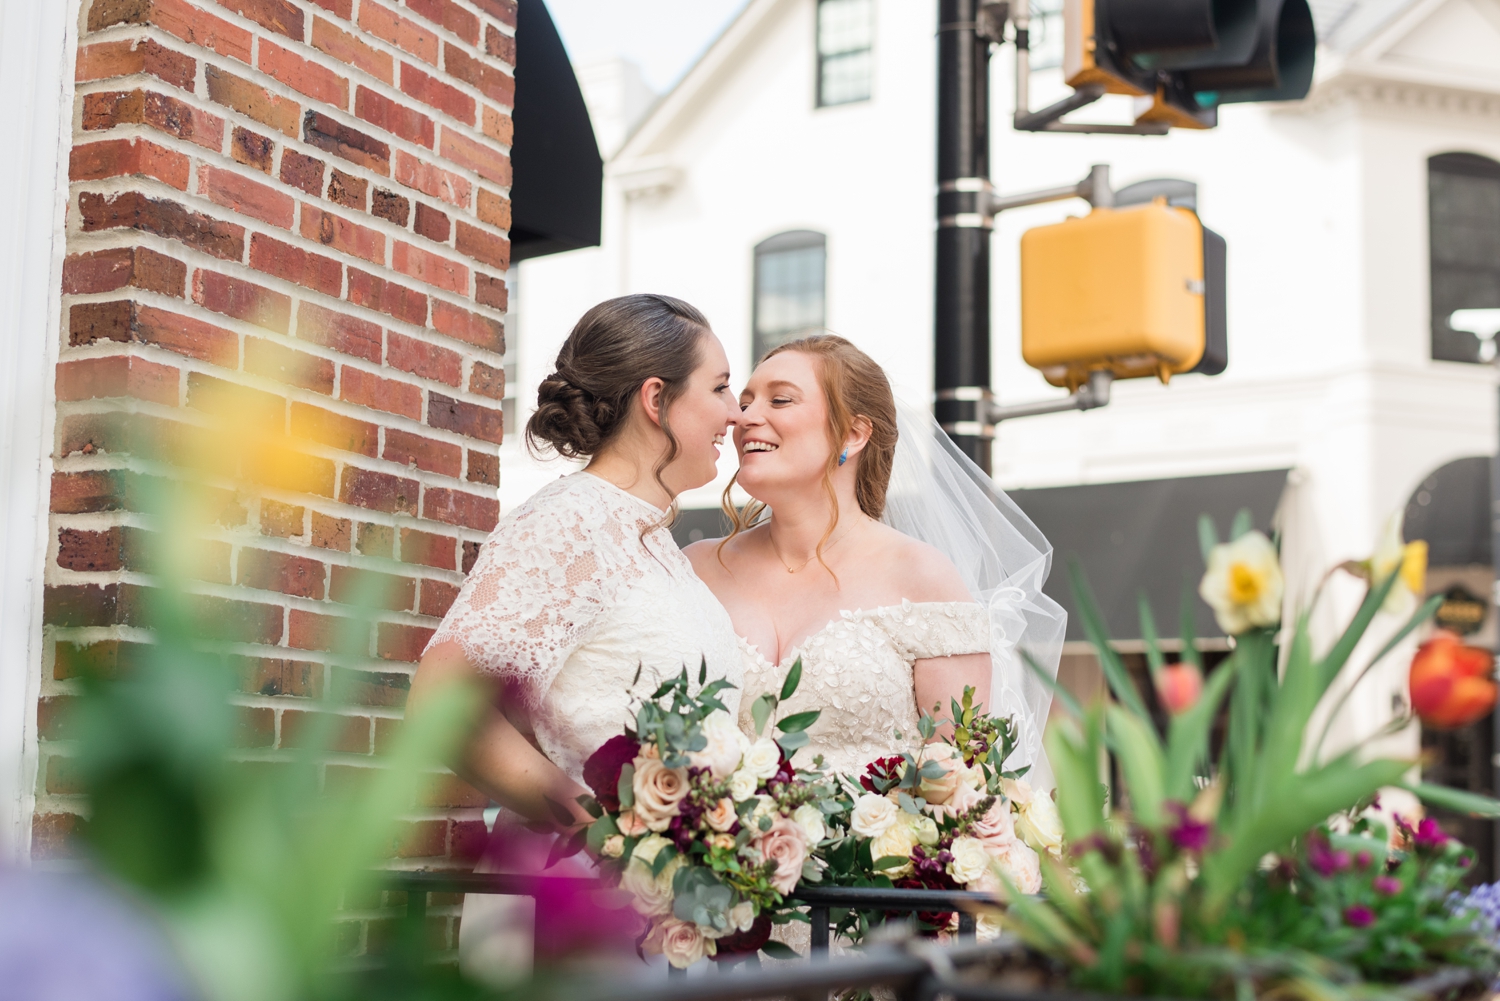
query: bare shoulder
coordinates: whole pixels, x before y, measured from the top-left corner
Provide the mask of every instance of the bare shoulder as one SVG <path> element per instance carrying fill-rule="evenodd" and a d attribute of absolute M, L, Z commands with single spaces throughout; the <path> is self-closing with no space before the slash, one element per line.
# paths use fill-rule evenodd
<path fill-rule="evenodd" d="M 881 537 L 885 560 L 888 566 L 900 567 L 902 593 L 905 598 L 914 602 L 942 602 L 974 600 L 956 567 L 948 557 L 936 548 L 881 524 Z"/>
<path fill-rule="evenodd" d="M 736 554 L 743 536 L 726 539 L 719 538 L 701 540 L 690 544 L 682 550 L 688 558 L 695 572 L 705 582 L 712 586 L 716 581 L 731 576 L 727 564 L 731 562 Z"/>

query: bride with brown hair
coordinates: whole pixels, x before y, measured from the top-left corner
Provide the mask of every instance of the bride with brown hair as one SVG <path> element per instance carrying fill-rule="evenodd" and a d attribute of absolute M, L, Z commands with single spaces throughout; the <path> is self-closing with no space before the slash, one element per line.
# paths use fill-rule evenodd
<path fill-rule="evenodd" d="M 746 658 L 741 724 L 748 732 L 753 695 L 778 689 L 795 661 L 803 661 L 802 683 L 783 711 L 823 710 L 809 732 L 808 761 L 820 753 L 832 769 L 856 774 L 874 759 L 917 747 L 919 715 L 940 706 L 940 716 L 968 685 L 992 713 L 1017 715 L 1023 742 L 1006 764 L 1011 768 L 1034 766 L 1030 777 L 1049 785 L 1040 743 L 1051 691 L 1024 666 L 1022 652 L 1055 675 L 1066 613 L 1040 590 L 1050 566 L 1050 545 L 1024 514 L 951 444 L 928 415 L 899 409 L 882 368 L 852 343 L 835 335 L 814 335 L 785 344 L 763 357 L 742 393 L 734 437 L 741 464 L 735 481 L 755 500 L 741 514 L 725 503 L 735 528 L 727 538 L 696 543 L 685 550 L 696 571 L 728 610 Z"/>

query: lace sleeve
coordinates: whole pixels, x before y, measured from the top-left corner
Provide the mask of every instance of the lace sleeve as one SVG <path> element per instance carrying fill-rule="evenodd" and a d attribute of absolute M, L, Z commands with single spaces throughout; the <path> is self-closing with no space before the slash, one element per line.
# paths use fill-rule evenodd
<path fill-rule="evenodd" d="M 479 672 L 500 679 L 527 709 L 536 709 L 567 659 L 592 633 L 614 590 L 622 581 L 639 576 L 639 570 L 621 558 L 624 528 L 605 511 L 593 511 L 574 494 L 559 493 L 534 498 L 500 523 L 485 544 L 458 597 L 428 645 L 456 641 Z"/>
<path fill-rule="evenodd" d="M 879 609 L 880 621 L 898 651 L 905 659 L 913 661 L 930 658 L 990 652 L 990 626 L 985 607 L 973 602 L 915 602 L 905 601 L 902 605 Z"/>

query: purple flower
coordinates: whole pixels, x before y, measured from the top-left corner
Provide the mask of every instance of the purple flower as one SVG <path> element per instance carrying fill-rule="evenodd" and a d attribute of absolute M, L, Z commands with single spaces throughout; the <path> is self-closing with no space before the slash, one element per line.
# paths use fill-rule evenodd
<path fill-rule="evenodd" d="M 1191 817 L 1186 806 L 1178 802 L 1170 802 L 1166 804 L 1168 810 L 1176 815 L 1177 823 L 1168 828 L 1168 834 L 1173 843 L 1182 850 L 1193 852 L 1202 852 L 1207 847 L 1212 831 L 1211 825 Z"/>
<path fill-rule="evenodd" d="M 1346 923 L 1355 928 L 1365 928 L 1374 923 L 1376 916 L 1372 909 L 1365 905 L 1352 905 L 1344 910 L 1343 916 Z"/>
<path fill-rule="evenodd" d="M 1321 875 L 1326 878 L 1350 868 L 1351 860 L 1348 851 L 1332 849 L 1325 838 L 1317 835 L 1309 838 L 1307 852 L 1308 864 Z"/>
<path fill-rule="evenodd" d="M 1401 892 L 1403 886 L 1402 881 L 1394 877 L 1382 875 L 1375 877 L 1372 883 L 1374 890 L 1378 893 L 1385 896 L 1393 896 Z"/>
<path fill-rule="evenodd" d="M 1429 818 L 1425 818 L 1420 821 L 1414 836 L 1414 842 L 1418 848 L 1440 848 L 1447 844 L 1450 839 L 1435 820 Z"/>
<path fill-rule="evenodd" d="M 1357 867 L 1361 870 L 1369 868 L 1374 858 L 1368 850 L 1361 850 L 1355 857 Z"/>

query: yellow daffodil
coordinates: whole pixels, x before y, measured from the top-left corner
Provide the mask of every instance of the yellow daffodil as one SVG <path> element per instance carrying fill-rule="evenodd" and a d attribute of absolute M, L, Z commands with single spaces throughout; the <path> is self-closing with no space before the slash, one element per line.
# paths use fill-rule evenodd
<path fill-rule="evenodd" d="M 1199 593 L 1214 611 L 1218 623 L 1228 634 L 1237 635 L 1255 627 L 1273 626 L 1280 621 L 1284 581 L 1275 547 L 1265 535 L 1258 531 L 1251 531 L 1230 542 L 1216 545 L 1210 553 L 1207 570 L 1200 584 Z"/>
<path fill-rule="evenodd" d="M 1403 514 L 1399 512 L 1387 520 L 1375 551 L 1368 561 L 1368 577 L 1372 587 L 1380 587 L 1393 572 L 1399 574 L 1399 582 L 1392 588 L 1381 610 L 1396 615 L 1407 615 L 1414 611 L 1417 603 L 1424 594 L 1429 544 L 1424 540 L 1403 541 Z"/>

